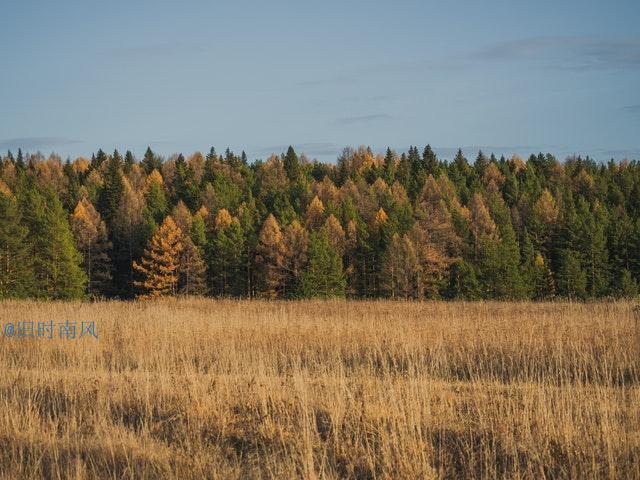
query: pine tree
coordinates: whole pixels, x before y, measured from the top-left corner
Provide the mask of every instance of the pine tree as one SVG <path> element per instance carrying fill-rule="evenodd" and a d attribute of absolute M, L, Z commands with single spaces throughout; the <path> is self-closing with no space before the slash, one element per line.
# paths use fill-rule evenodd
<path fill-rule="evenodd" d="M 587 288 L 589 295 L 594 298 L 603 295 L 608 290 L 609 278 L 609 272 L 607 271 L 608 257 L 605 232 L 608 221 L 608 217 L 606 212 L 600 204 L 596 202 L 593 213 L 591 212 L 588 205 L 585 200 L 581 199 L 578 204 L 578 216 L 580 224 L 580 245 L 579 249 L 582 256 L 582 264 L 587 276 Z"/>
<path fill-rule="evenodd" d="M 116 149 L 112 156 L 107 160 L 106 169 L 104 175 L 104 183 L 99 193 L 98 204 L 100 212 L 108 225 L 111 225 L 114 217 L 117 211 L 124 191 L 123 174 L 123 163 L 120 155 Z"/>
<path fill-rule="evenodd" d="M 521 299 L 526 298 L 527 290 L 521 276 L 521 263 L 519 245 L 517 241 L 511 220 L 510 212 L 502 198 L 495 191 L 490 194 L 489 202 L 499 235 L 497 239 L 493 238 L 489 235 L 480 236 L 479 252 L 477 266 L 480 279 L 487 297 L 497 299 Z"/>
<path fill-rule="evenodd" d="M 30 254 L 28 246 L 28 229 L 22 225 L 17 205 L 14 198 L 6 193 L 0 191 L 0 299 L 27 297 L 32 294 L 37 294 L 31 289 L 34 283 L 33 270 L 33 258 Z"/>
<path fill-rule="evenodd" d="M 474 266 L 464 260 L 460 259 L 451 266 L 451 271 L 448 292 L 450 298 L 462 300 L 477 300 L 482 298 L 482 288 L 476 274 Z"/>
<path fill-rule="evenodd" d="M 166 296 L 175 296 L 178 290 L 179 268 L 179 259 L 184 247 L 180 240 L 182 233 L 173 220 L 171 216 L 167 216 L 163 223 L 150 240 L 140 263 L 133 261 L 133 268 L 143 276 L 143 280 L 134 282 L 135 286 L 145 292 L 137 297 L 141 299 L 151 299 Z"/>
<path fill-rule="evenodd" d="M 389 186 L 395 181 L 395 156 L 391 149 L 387 148 L 386 154 L 384 158 L 383 169 L 383 173 L 382 177 Z"/>
<path fill-rule="evenodd" d="M 175 165 L 175 173 L 172 184 L 173 190 L 173 202 L 176 203 L 180 200 L 184 201 L 191 211 L 196 209 L 199 201 L 199 192 L 195 181 L 193 168 L 187 164 L 182 154 L 180 154 L 176 160 Z"/>
<path fill-rule="evenodd" d="M 112 277 L 111 271 L 112 267 L 109 255 L 112 245 L 108 237 L 105 223 L 88 199 L 82 197 L 70 218 L 70 225 L 76 239 L 76 244 L 83 257 L 82 265 L 88 280 L 87 287 L 87 293 L 92 297 L 99 295 L 104 295 L 108 293 L 109 283 Z"/>
<path fill-rule="evenodd" d="M 47 299 L 66 299 L 81 298 L 84 294 L 87 279 L 80 265 L 82 261 L 82 255 L 76 249 L 74 240 L 66 214 L 58 197 L 52 189 L 48 188 L 41 192 L 32 179 L 27 179 L 20 188 L 18 194 L 20 212 L 24 222 L 29 231 L 29 254 L 33 260 L 34 278 L 32 287 L 35 296 Z"/>
<path fill-rule="evenodd" d="M 300 173 L 300 165 L 298 157 L 295 151 L 292 146 L 289 146 L 283 160 L 284 160 L 284 168 L 289 181 L 293 182 L 299 177 Z"/>
<path fill-rule="evenodd" d="M 93 155 L 92 158 L 90 166 L 91 171 L 92 170 L 100 170 L 103 164 L 107 161 L 108 157 L 106 153 L 101 149 L 99 149 L 96 155 Z"/>
<path fill-rule="evenodd" d="M 431 175 L 437 177 L 439 170 L 439 166 L 437 158 L 430 145 L 428 144 L 425 148 L 423 152 L 422 159 L 422 167 L 426 175 Z"/>
<path fill-rule="evenodd" d="M 232 217 L 226 209 L 221 209 L 216 216 L 215 227 L 208 249 L 208 256 L 210 287 L 211 293 L 215 295 L 230 296 L 239 296 L 243 294 L 245 289 L 243 272 L 246 264 L 245 255 L 245 240 L 241 224 L 238 218 Z"/>
<path fill-rule="evenodd" d="M 312 233 L 310 238 L 308 255 L 309 261 L 308 267 L 302 272 L 300 279 L 300 296 L 307 298 L 321 298 L 344 297 L 346 290 L 346 282 L 343 270 L 342 261 L 339 254 L 331 245 L 326 235 L 319 233 Z"/>
<path fill-rule="evenodd" d="M 129 174 L 132 170 L 132 169 L 135 164 L 135 159 L 131 151 L 127 150 L 125 154 L 123 170 L 125 174 Z"/>
<path fill-rule="evenodd" d="M 67 182 L 67 188 L 66 193 L 63 198 L 63 202 L 65 209 L 70 210 L 75 206 L 80 198 L 80 193 L 81 185 L 79 177 L 71 162 L 67 160 L 64 167 L 64 172 Z"/>
<path fill-rule="evenodd" d="M 560 252 L 560 267 L 557 276 L 557 287 L 559 295 L 574 299 L 584 299 L 587 295 L 587 276 L 582 266 L 579 254 L 571 250 L 565 249 Z"/>
<path fill-rule="evenodd" d="M 410 167 L 411 175 L 411 180 L 407 186 L 408 193 L 412 201 L 416 199 L 416 198 L 422 190 L 427 175 L 424 163 L 420 157 L 417 147 L 410 147 L 408 152 L 407 161 Z"/>
<path fill-rule="evenodd" d="M 521 252 L 521 277 L 524 283 L 524 287 L 527 297 L 540 300 L 553 297 L 555 291 L 552 273 L 547 264 L 542 254 L 535 251 L 534 245 L 526 227 L 524 227 L 523 238 Z"/>
<path fill-rule="evenodd" d="M 148 175 L 154 170 L 161 172 L 162 170 L 162 163 L 158 157 L 154 154 L 152 150 L 148 147 L 144 155 L 141 165 L 145 173 Z"/>
<path fill-rule="evenodd" d="M 616 298 L 634 299 L 638 298 L 639 288 L 638 283 L 633 277 L 631 273 L 628 269 L 623 269 L 616 275 L 615 288 L 612 292 Z"/>

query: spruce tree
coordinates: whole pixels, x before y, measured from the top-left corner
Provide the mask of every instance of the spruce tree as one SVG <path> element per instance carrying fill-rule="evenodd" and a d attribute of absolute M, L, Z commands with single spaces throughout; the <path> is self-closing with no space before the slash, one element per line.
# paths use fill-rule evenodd
<path fill-rule="evenodd" d="M 573 299 L 584 299 L 587 295 L 587 276 L 581 264 L 580 256 L 577 252 L 567 249 L 563 249 L 560 253 L 560 267 L 557 275 L 556 284 L 559 295 Z"/>
<path fill-rule="evenodd" d="M 423 152 L 422 159 L 422 167 L 424 171 L 425 175 L 432 175 L 437 178 L 439 171 L 439 166 L 437 158 L 430 145 L 428 143 Z"/>
<path fill-rule="evenodd" d="M 388 185 L 392 185 L 395 180 L 395 156 L 391 149 L 387 148 L 386 154 L 384 158 L 383 168 L 383 172 L 382 177 Z"/>
<path fill-rule="evenodd" d="M 182 154 L 180 154 L 176 160 L 175 165 L 175 173 L 172 186 L 173 188 L 173 203 L 176 203 L 180 200 L 184 201 L 191 211 L 197 209 L 199 198 L 199 192 L 194 177 L 193 168 L 187 164 Z"/>
<path fill-rule="evenodd" d="M 284 168 L 289 181 L 293 182 L 297 179 L 300 174 L 300 165 L 298 157 L 295 151 L 292 146 L 289 146 L 283 160 L 284 160 Z"/>
<path fill-rule="evenodd" d="M 43 191 L 35 185 L 33 179 L 26 179 L 19 189 L 18 197 L 20 210 L 24 223 L 29 231 L 29 252 L 32 259 L 34 272 L 33 291 L 35 296 L 47 299 L 67 299 L 80 298 L 84 296 L 87 279 L 81 267 L 82 256 L 75 247 L 75 242 L 69 224 L 66 213 L 57 195 L 51 188 L 47 188 Z"/>
<path fill-rule="evenodd" d="M 319 233 L 312 233 L 310 238 L 308 254 L 309 262 L 307 267 L 302 273 L 300 277 L 299 291 L 301 296 L 305 298 L 321 298 L 344 297 L 346 290 L 346 282 L 341 259 L 339 254 L 331 245 L 325 234 Z"/>
<path fill-rule="evenodd" d="M 16 202 L 14 198 L 0 191 L 0 299 L 15 298 L 23 298 L 37 293 L 31 288 L 34 286 L 33 261 L 28 245 L 28 230 L 22 223 Z"/>
<path fill-rule="evenodd" d="M 474 266 L 464 260 L 460 259 L 451 266 L 448 293 L 449 298 L 464 300 L 477 300 L 482 298 L 482 288 L 475 271 Z"/>
<path fill-rule="evenodd" d="M 240 221 L 236 218 L 231 216 L 226 209 L 221 209 L 216 216 L 215 228 L 208 247 L 208 255 L 210 290 L 213 295 L 226 296 L 241 296 L 244 292 L 243 271 L 245 264 L 245 241 Z"/>
<path fill-rule="evenodd" d="M 104 183 L 99 194 L 98 201 L 99 211 L 106 222 L 110 227 L 117 211 L 124 191 L 123 174 L 123 162 L 121 157 L 116 149 L 112 156 L 107 160 L 106 169 L 104 175 Z"/>
<path fill-rule="evenodd" d="M 153 170 L 157 170 L 158 172 L 162 172 L 162 164 L 159 158 L 153 152 L 150 147 L 147 147 L 141 165 L 142 168 L 147 175 L 151 173 Z"/>
<path fill-rule="evenodd" d="M 135 159 L 131 151 L 127 150 L 125 154 L 123 170 L 125 174 L 126 174 L 130 173 L 135 163 Z"/>

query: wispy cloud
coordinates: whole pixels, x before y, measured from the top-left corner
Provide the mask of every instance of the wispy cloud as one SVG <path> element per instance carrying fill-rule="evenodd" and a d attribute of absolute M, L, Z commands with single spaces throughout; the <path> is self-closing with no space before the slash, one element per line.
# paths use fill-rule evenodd
<path fill-rule="evenodd" d="M 46 137 L 30 137 L 16 138 L 0 140 L 0 148 L 5 149 L 16 149 L 20 148 L 26 150 L 35 150 L 45 148 L 63 146 L 81 143 L 84 143 L 82 141 L 61 137 Z"/>
<path fill-rule="evenodd" d="M 339 118 L 335 120 L 335 123 L 342 125 L 350 125 L 364 123 L 368 123 L 381 120 L 388 120 L 393 118 L 392 116 L 382 113 L 377 114 L 373 114 L 357 116 L 352 116 Z"/>
<path fill-rule="evenodd" d="M 640 104 L 636 105 L 629 105 L 622 107 L 622 110 L 628 113 L 635 114 L 640 114 Z"/>
<path fill-rule="evenodd" d="M 467 59 L 471 61 L 486 61 L 505 62 L 518 61 L 535 62 L 545 67 L 551 68 L 573 70 L 601 70 L 635 68 L 640 68 L 640 37 L 608 38 L 596 36 L 542 36 L 501 42 L 469 53 Z"/>
<path fill-rule="evenodd" d="M 304 153 L 313 156 L 326 156 L 338 154 L 341 150 L 341 148 L 332 143 L 324 142 L 310 142 L 291 145 L 299 153 Z M 289 145 L 283 145 L 279 145 L 264 147 L 259 147 L 255 150 L 255 154 L 260 155 L 264 155 L 279 154 L 284 152 L 288 149 Z"/>

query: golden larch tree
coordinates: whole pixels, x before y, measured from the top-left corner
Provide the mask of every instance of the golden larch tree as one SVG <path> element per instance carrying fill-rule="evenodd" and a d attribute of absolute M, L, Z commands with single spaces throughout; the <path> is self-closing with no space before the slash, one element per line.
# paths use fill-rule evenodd
<path fill-rule="evenodd" d="M 262 281 L 260 288 L 260 293 L 268 298 L 277 298 L 282 291 L 284 285 L 286 253 L 281 229 L 277 221 L 273 215 L 269 214 L 263 225 L 259 235 L 258 244 L 256 250 L 256 264 L 260 272 L 260 277 Z"/>
<path fill-rule="evenodd" d="M 325 222 L 321 230 L 327 237 L 331 244 L 341 256 L 345 254 L 346 240 L 345 232 L 338 219 L 331 213 Z"/>
<path fill-rule="evenodd" d="M 141 263 L 133 262 L 133 268 L 143 276 L 144 280 L 134 282 L 135 286 L 142 289 L 145 293 L 139 296 L 140 299 L 151 299 L 163 296 L 174 296 L 177 292 L 179 273 L 179 263 L 180 255 L 184 247 L 181 241 L 182 232 L 176 224 L 171 216 L 167 216 L 163 223 L 150 240 L 142 258 Z"/>
<path fill-rule="evenodd" d="M 109 255 L 112 245 L 109 240 L 105 223 L 95 208 L 87 198 L 83 197 L 79 201 L 70 218 L 70 225 L 75 238 L 78 249 L 83 254 L 83 268 L 88 278 L 87 291 L 90 296 L 106 292 L 107 285 L 111 279 L 111 261 Z"/>
<path fill-rule="evenodd" d="M 383 288 L 387 295 L 393 299 L 402 298 L 400 299 L 419 298 L 420 294 L 419 274 L 420 270 L 419 258 L 414 245 L 408 235 L 403 235 L 401 238 L 396 232 L 392 238 L 389 246 L 383 260 Z"/>
<path fill-rule="evenodd" d="M 323 203 L 318 196 L 315 196 L 309 205 L 307 209 L 305 220 L 305 227 L 309 230 L 315 230 L 321 227 L 323 223 L 324 215 L 325 208 Z"/>
<path fill-rule="evenodd" d="M 499 238 L 498 229 L 481 194 L 475 193 L 470 201 L 471 223 L 470 221 L 471 232 L 474 238 L 476 247 L 477 249 L 479 242 L 485 239 L 496 240 Z"/>
<path fill-rule="evenodd" d="M 283 237 L 285 261 L 286 278 L 285 287 L 285 293 L 290 291 L 294 288 L 307 260 L 308 241 L 309 243 L 308 233 L 298 220 L 294 220 L 285 228 Z"/>
<path fill-rule="evenodd" d="M 189 210 L 183 201 L 179 200 L 178 205 L 173 209 L 172 217 L 177 227 L 180 229 L 181 233 L 179 240 L 183 247 L 179 255 L 178 270 L 178 293 L 182 295 L 203 295 L 206 291 L 206 265 L 203 258 L 203 252 L 193 241 L 191 237 L 193 218 Z"/>

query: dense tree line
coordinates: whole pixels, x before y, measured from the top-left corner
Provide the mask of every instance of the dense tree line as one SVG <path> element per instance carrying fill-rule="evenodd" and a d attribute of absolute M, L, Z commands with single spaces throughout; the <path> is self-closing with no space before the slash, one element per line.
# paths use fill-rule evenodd
<path fill-rule="evenodd" d="M 637 295 L 640 278 L 640 164 L 636 161 L 601 164 L 575 156 L 560 162 L 550 154 L 498 159 L 480 152 L 472 163 L 459 150 L 453 161 L 442 161 L 428 145 L 421 153 L 416 146 L 399 155 L 388 149 L 385 155 L 375 155 L 369 148 L 345 149 L 334 164 L 310 161 L 290 147 L 285 154 L 249 163 L 245 154 L 194 153 L 187 158 L 180 154 L 165 160 L 148 149 L 139 162 L 130 154 L 97 152 L 90 158 L 63 162 L 57 155 L 9 153 L 0 160 L 0 298 L 154 297 L 164 295 L 197 295 L 281 298 L 328 297 L 427 299 L 524 299 L 630 297 Z"/>

